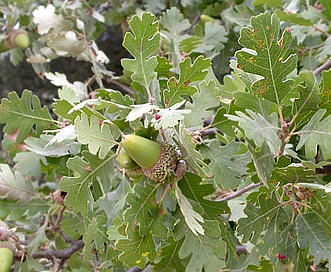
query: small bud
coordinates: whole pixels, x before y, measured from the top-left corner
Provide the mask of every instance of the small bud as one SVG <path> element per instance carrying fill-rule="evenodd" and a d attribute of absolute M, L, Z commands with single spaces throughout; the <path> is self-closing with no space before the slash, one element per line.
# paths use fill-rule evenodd
<path fill-rule="evenodd" d="M 283 260 L 286 259 L 286 255 L 282 253 L 279 253 L 277 257 L 278 257 L 279 260 Z"/>

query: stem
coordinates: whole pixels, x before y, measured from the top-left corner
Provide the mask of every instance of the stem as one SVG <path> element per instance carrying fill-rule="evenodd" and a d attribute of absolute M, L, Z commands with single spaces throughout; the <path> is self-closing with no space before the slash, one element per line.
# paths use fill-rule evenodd
<path fill-rule="evenodd" d="M 124 84 L 113 79 L 108 77 L 106 80 L 107 83 L 110 83 L 115 85 L 119 87 L 129 94 L 131 96 L 133 96 L 135 93 L 135 91 L 129 87 Z"/>
<path fill-rule="evenodd" d="M 328 59 L 326 62 L 315 70 L 313 71 L 315 72 L 313 72 L 315 76 L 322 72 L 324 70 L 326 70 L 331 67 L 331 59 Z"/>
<path fill-rule="evenodd" d="M 33 256 L 34 259 L 46 258 L 47 259 L 52 260 L 54 257 L 58 259 L 62 259 L 65 260 L 69 258 L 76 252 L 82 248 L 83 248 L 84 244 L 83 240 L 74 240 L 69 248 L 62 250 L 55 251 L 51 249 L 47 249 L 43 251 L 34 253 Z"/>
<path fill-rule="evenodd" d="M 325 31 L 317 26 L 315 25 L 313 25 L 313 28 L 318 31 L 320 32 L 327 37 L 328 37 L 331 35 Z"/>
<path fill-rule="evenodd" d="M 254 189 L 258 187 L 263 185 L 263 183 L 262 181 L 258 183 L 254 183 L 247 186 L 239 190 L 224 197 L 217 198 L 213 201 L 218 201 L 216 202 L 223 201 L 227 201 L 238 197 L 249 191 Z"/>

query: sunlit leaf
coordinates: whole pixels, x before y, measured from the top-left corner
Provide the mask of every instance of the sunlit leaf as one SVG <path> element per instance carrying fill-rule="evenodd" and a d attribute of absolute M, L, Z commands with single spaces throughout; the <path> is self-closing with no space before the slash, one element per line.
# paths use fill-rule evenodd
<path fill-rule="evenodd" d="M 183 100 L 183 95 L 192 95 L 197 92 L 197 88 L 191 85 L 191 83 L 204 80 L 207 74 L 207 70 L 211 65 L 210 59 L 204 59 L 203 56 L 200 56 L 194 60 L 193 64 L 191 64 L 191 58 L 186 58 L 181 62 L 179 64 L 180 75 L 178 80 L 174 77 L 170 78 L 167 83 L 167 89 L 163 93 L 163 97 L 164 103 L 167 107 L 175 104 Z"/>
<path fill-rule="evenodd" d="M 240 68 L 246 72 L 262 76 L 261 79 L 253 83 L 252 88 L 253 93 L 264 98 L 280 105 L 283 98 L 291 88 L 292 80 L 285 79 L 287 75 L 293 71 L 296 67 L 297 59 L 296 55 L 290 53 L 290 47 L 292 43 L 292 39 L 291 32 L 287 29 L 284 30 L 281 37 L 279 39 L 280 23 L 278 18 L 274 13 L 272 16 L 270 12 L 267 12 L 251 18 L 251 28 L 245 27 L 241 30 L 241 35 L 238 42 L 246 48 L 236 52 L 237 63 Z"/>
<path fill-rule="evenodd" d="M 156 74 L 155 69 L 157 65 L 157 60 L 155 56 L 150 57 L 157 49 L 159 45 L 160 35 L 158 31 L 158 22 L 156 22 L 154 16 L 149 13 L 143 12 L 141 17 L 134 15 L 129 22 L 129 25 L 132 31 L 125 34 L 123 45 L 130 52 L 134 59 L 122 59 L 121 61 L 123 68 L 133 73 L 131 77 L 133 81 L 138 82 L 148 90 L 151 82 L 154 78 Z"/>

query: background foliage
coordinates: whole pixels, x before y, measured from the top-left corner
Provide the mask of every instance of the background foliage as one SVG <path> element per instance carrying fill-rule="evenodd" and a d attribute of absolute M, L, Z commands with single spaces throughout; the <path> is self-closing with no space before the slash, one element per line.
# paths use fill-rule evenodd
<path fill-rule="evenodd" d="M 331 186 L 330 180 L 331 138 L 330 91 L 331 81 L 330 62 L 331 7 L 329 1 L 264 0 L 244 1 L 238 0 L 216 1 L 189 0 L 175 1 L 32 1 L 2 1 L 0 7 L 1 41 L 5 40 L 10 30 L 20 28 L 27 29 L 31 43 L 26 50 L 15 48 L 0 55 L 1 59 L 9 58 L 14 65 L 29 64 L 35 72 L 34 76 L 52 84 L 54 101 L 46 106 L 41 104 L 39 92 L 26 85 L 24 92 L 10 92 L 0 103 L 0 123 L 4 124 L 0 170 L 0 219 L 8 224 L 16 244 L 13 271 L 265 271 L 331 271 Z M 158 184 L 145 178 L 131 179 L 116 160 L 122 134 L 134 133 L 165 140 L 178 146 L 188 166 L 186 175 L 178 181 L 172 177 Z M 105 31 L 113 26 L 124 35 L 122 46 L 127 52 L 120 59 L 122 70 L 116 72 L 110 68 L 114 58 L 100 49 Z M 86 66 L 86 77 L 80 80 L 54 69 L 53 62 L 66 59 Z M 122 41 L 108 39 L 107 53 Z"/>

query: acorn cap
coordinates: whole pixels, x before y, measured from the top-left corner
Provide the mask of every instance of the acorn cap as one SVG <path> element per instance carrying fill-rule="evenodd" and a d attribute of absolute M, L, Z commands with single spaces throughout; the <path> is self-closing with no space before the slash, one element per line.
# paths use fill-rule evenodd
<path fill-rule="evenodd" d="M 147 169 L 153 167 L 159 159 L 161 154 L 161 146 L 156 142 L 146 138 L 133 134 L 131 134 L 122 136 L 122 145 L 127 153 L 132 159 L 135 162 L 141 167 Z"/>
<path fill-rule="evenodd" d="M 157 142 L 161 148 L 161 152 L 159 158 L 155 164 L 152 167 L 148 168 L 142 168 L 142 170 L 146 177 L 156 182 L 160 182 L 164 180 L 171 171 L 175 171 L 177 166 L 177 163 L 181 156 L 180 155 L 175 146 L 172 145 L 166 142 L 159 142 L 161 141 Z"/>

